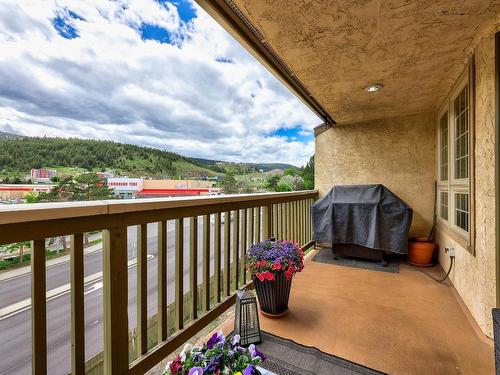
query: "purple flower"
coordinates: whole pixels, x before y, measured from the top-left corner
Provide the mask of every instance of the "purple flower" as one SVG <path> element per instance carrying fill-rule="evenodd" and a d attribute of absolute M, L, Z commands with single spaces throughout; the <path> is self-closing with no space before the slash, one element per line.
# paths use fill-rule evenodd
<path fill-rule="evenodd" d="M 251 356 L 252 360 L 255 359 L 260 358 L 263 362 L 266 358 L 263 353 L 262 353 L 258 350 L 254 344 L 251 344 L 248 348 L 248 350 Z"/>
<path fill-rule="evenodd" d="M 206 358 L 202 352 L 194 351 L 193 351 L 191 355 L 192 357 L 193 362 L 197 363 L 205 360 Z"/>
<path fill-rule="evenodd" d="M 199 367 L 194 367 L 190 369 L 188 374 L 191 375 L 203 375 L 203 368 Z"/>
<path fill-rule="evenodd" d="M 231 343 L 231 347 L 233 348 L 239 345 L 240 341 L 240 335 L 236 334 L 232 339 Z"/>
<path fill-rule="evenodd" d="M 243 371 L 243 375 L 254 375 L 252 374 L 256 373 L 256 367 L 253 365 L 248 365 Z"/>
<path fill-rule="evenodd" d="M 216 345 L 222 343 L 222 345 L 225 341 L 225 336 L 221 333 L 223 332 L 217 332 L 215 333 L 214 333 L 207 343 L 207 348 L 209 349 L 213 349 Z"/>
<path fill-rule="evenodd" d="M 237 346 L 233 349 L 240 354 L 245 354 L 247 351 L 244 347 L 238 346 Z"/>
<path fill-rule="evenodd" d="M 220 354 L 213 358 L 212 358 L 211 362 L 205 367 L 203 371 L 207 373 L 216 373 L 217 370 L 220 369 L 220 359 L 222 356 L 222 354 Z"/>

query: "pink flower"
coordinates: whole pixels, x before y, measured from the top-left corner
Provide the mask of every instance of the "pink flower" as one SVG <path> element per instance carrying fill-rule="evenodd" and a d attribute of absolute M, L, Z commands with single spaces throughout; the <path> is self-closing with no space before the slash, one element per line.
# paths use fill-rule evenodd
<path fill-rule="evenodd" d="M 173 375 L 175 375 L 182 370 L 182 365 L 180 355 L 177 355 L 174 359 L 170 364 L 169 367 L 172 374 Z"/>
<path fill-rule="evenodd" d="M 287 280 L 290 280 L 291 279 L 293 275 L 295 270 L 294 269 L 291 265 L 285 273 L 285 276 Z"/>
<path fill-rule="evenodd" d="M 281 268 L 281 264 L 279 263 L 274 263 L 271 268 L 274 270 L 280 270 Z"/>
<path fill-rule="evenodd" d="M 275 278 L 274 274 L 268 271 L 266 271 L 265 274 L 265 278 L 270 281 L 276 280 L 275 279 Z"/>
<path fill-rule="evenodd" d="M 262 282 L 266 279 L 265 274 L 266 273 L 256 273 L 256 277 Z"/>

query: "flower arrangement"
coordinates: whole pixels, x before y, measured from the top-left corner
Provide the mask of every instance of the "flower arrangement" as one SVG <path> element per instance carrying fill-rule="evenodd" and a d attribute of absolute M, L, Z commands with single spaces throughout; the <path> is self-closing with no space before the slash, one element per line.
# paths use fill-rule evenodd
<path fill-rule="evenodd" d="M 254 345 L 250 345 L 248 349 L 240 346 L 240 335 L 235 335 L 229 343 L 221 332 L 216 332 L 201 349 L 187 343 L 182 352 L 175 357 L 174 360 L 167 364 L 163 373 L 165 375 L 220 375 L 224 374 L 237 375 L 261 375 L 256 366 L 264 361 L 265 357 Z"/>
<path fill-rule="evenodd" d="M 271 281 L 275 280 L 275 275 L 280 272 L 284 272 L 286 279 L 290 280 L 297 272 L 301 272 L 304 266 L 303 259 L 305 254 L 296 242 L 280 240 L 279 241 L 268 240 L 252 244 L 245 258 L 245 262 L 252 275 L 256 277 L 262 282 L 265 280 Z"/>

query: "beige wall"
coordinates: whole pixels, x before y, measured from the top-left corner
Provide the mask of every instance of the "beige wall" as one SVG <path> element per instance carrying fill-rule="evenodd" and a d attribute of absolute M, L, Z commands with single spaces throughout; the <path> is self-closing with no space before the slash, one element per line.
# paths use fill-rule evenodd
<path fill-rule="evenodd" d="M 428 235 L 432 225 L 434 198 L 434 184 L 436 177 L 435 151 L 436 145 L 435 117 L 433 113 L 424 113 L 357 124 L 339 125 L 335 128 L 330 129 L 316 137 L 315 184 L 321 196 L 335 185 L 348 184 L 383 184 L 413 208 L 413 221 L 411 231 L 412 236 Z"/>
<path fill-rule="evenodd" d="M 316 186 L 323 195 L 333 186 L 339 184 L 354 184 L 383 183 L 415 209 L 411 235 L 427 235 L 432 224 L 434 195 L 434 182 L 436 178 L 436 130 L 437 122 L 435 113 L 426 113 L 358 124 L 340 125 L 321 134 L 316 139 Z M 476 321 L 486 335 L 492 337 L 491 309 L 496 305 L 495 259 L 495 156 L 494 141 L 495 122 L 494 99 L 494 43 L 493 36 L 480 41 L 475 52 L 476 70 L 475 137 L 474 161 L 475 165 L 475 231 L 474 254 L 464 248 L 464 243 L 443 226 L 439 224 L 436 239 L 440 248 L 439 260 L 444 269 L 448 269 L 449 257 L 444 251 L 444 247 L 455 247 L 456 260 L 450 279 Z"/>
<path fill-rule="evenodd" d="M 492 337 L 491 309 L 495 306 L 495 190 L 495 156 L 494 141 L 495 137 L 494 82 L 494 40 L 492 36 L 481 40 L 475 52 L 476 70 L 476 106 L 475 131 L 475 256 L 461 246 L 463 241 L 455 241 L 456 237 L 452 236 L 448 231 L 440 226 L 437 235 L 437 240 L 440 246 L 440 262 L 446 270 L 449 264 L 449 258 L 444 252 L 444 247 L 454 247 L 456 255 L 454 268 L 450 277 L 456 289 L 479 325 L 485 334 Z"/>

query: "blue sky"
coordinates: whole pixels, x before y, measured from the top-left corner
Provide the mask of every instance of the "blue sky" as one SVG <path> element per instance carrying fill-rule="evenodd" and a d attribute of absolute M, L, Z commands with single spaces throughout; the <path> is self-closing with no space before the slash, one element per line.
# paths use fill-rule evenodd
<path fill-rule="evenodd" d="M 191 0 L 158 1 L 154 0 L 86 0 L 50 0 L 32 3 L 7 0 L 0 3 L 0 40 L 3 52 L 0 56 L 0 131 L 8 131 L 22 134 L 107 139 L 164 149 L 189 156 L 223 160 L 257 162 L 286 162 L 298 165 L 305 163 L 314 151 L 312 128 L 320 123 L 319 119 L 197 5 Z"/>

